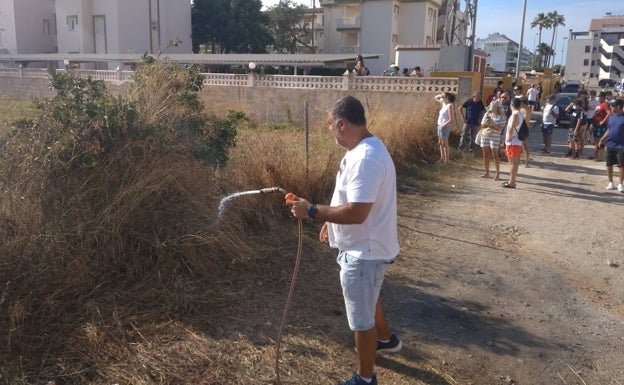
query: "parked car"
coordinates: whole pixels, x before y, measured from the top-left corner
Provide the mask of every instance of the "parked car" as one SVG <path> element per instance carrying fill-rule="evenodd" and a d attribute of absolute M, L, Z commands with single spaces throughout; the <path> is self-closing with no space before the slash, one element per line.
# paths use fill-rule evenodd
<path fill-rule="evenodd" d="M 599 79 L 598 86 L 601 87 L 614 87 L 616 84 L 618 82 L 614 79 L 601 79 L 600 81 Z"/>
<path fill-rule="evenodd" d="M 559 108 L 559 115 L 557 119 L 556 126 L 569 125 L 571 118 L 569 113 L 564 110 L 570 103 L 578 98 L 578 93 L 560 93 L 555 95 L 554 96 L 554 100 L 553 104 Z"/>
<path fill-rule="evenodd" d="M 574 93 L 578 94 L 578 93 L 581 89 L 581 83 L 577 81 L 567 81 L 561 85 L 559 91 L 559 93 Z"/>
<path fill-rule="evenodd" d="M 623 79 L 618 82 L 617 81 L 615 88 L 613 89 L 621 95 L 624 94 L 624 79 Z"/>

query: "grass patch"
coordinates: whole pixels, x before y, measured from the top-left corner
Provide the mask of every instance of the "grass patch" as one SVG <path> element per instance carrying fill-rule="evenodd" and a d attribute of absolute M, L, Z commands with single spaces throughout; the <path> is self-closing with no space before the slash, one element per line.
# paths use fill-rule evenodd
<path fill-rule="evenodd" d="M 14 122 L 23 119 L 32 119 L 36 117 L 37 111 L 34 101 L 26 99 L 17 99 L 5 97 L 0 97 L 0 116 L 2 117 L 0 120 L 0 137 L 4 136 L 14 124 Z"/>

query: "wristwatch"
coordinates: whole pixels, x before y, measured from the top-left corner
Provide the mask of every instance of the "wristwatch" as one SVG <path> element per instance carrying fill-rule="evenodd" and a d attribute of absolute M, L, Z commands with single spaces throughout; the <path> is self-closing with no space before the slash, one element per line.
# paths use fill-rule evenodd
<path fill-rule="evenodd" d="M 307 213 L 310 218 L 314 219 L 318 211 L 317 205 L 316 204 L 312 204 L 308 209 Z"/>

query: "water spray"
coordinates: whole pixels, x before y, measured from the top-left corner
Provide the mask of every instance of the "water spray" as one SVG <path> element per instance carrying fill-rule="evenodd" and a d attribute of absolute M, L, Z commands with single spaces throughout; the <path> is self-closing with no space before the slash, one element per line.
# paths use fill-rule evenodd
<path fill-rule="evenodd" d="M 302 220 L 298 217 L 298 243 L 297 252 L 294 269 L 284 311 L 281 319 L 278 337 L 276 345 L 275 364 L 275 381 L 270 381 L 277 385 L 281 385 L 279 366 L 281 342 L 284 328 L 292 297 L 294 291 L 295 283 L 298 272 L 300 266 L 302 250 Z M 230 200 L 240 196 L 254 194 L 271 194 L 275 193 L 279 194 L 283 194 L 286 202 L 293 201 L 297 199 L 296 195 L 280 187 L 268 187 L 257 190 L 253 190 L 234 193 L 227 196 L 222 199 L 219 206 L 219 218 L 221 218 L 223 211 Z"/>

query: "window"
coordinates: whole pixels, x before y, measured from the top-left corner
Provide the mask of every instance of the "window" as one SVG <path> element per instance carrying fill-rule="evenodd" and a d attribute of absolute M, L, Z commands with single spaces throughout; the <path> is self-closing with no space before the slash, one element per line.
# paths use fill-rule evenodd
<path fill-rule="evenodd" d="M 589 59 L 584 59 L 583 64 L 584 66 L 588 66 L 589 64 Z"/>
<path fill-rule="evenodd" d="M 393 13 L 396 15 L 400 14 L 399 13 L 399 5 L 395 4 L 393 9 Z"/>
<path fill-rule="evenodd" d="M 398 41 L 398 36 L 397 34 L 393 34 L 392 37 L 392 43 L 397 43 Z"/>
<path fill-rule="evenodd" d="M 589 53 L 590 51 L 590 46 L 585 46 L 585 53 Z"/>
<path fill-rule="evenodd" d="M 74 31 L 76 27 L 78 24 L 78 16 L 76 15 L 71 15 L 67 16 L 66 20 L 69 30 L 70 31 Z"/>
<path fill-rule="evenodd" d="M 43 19 L 43 35 L 51 35 L 51 31 L 50 20 L 48 19 Z"/>

